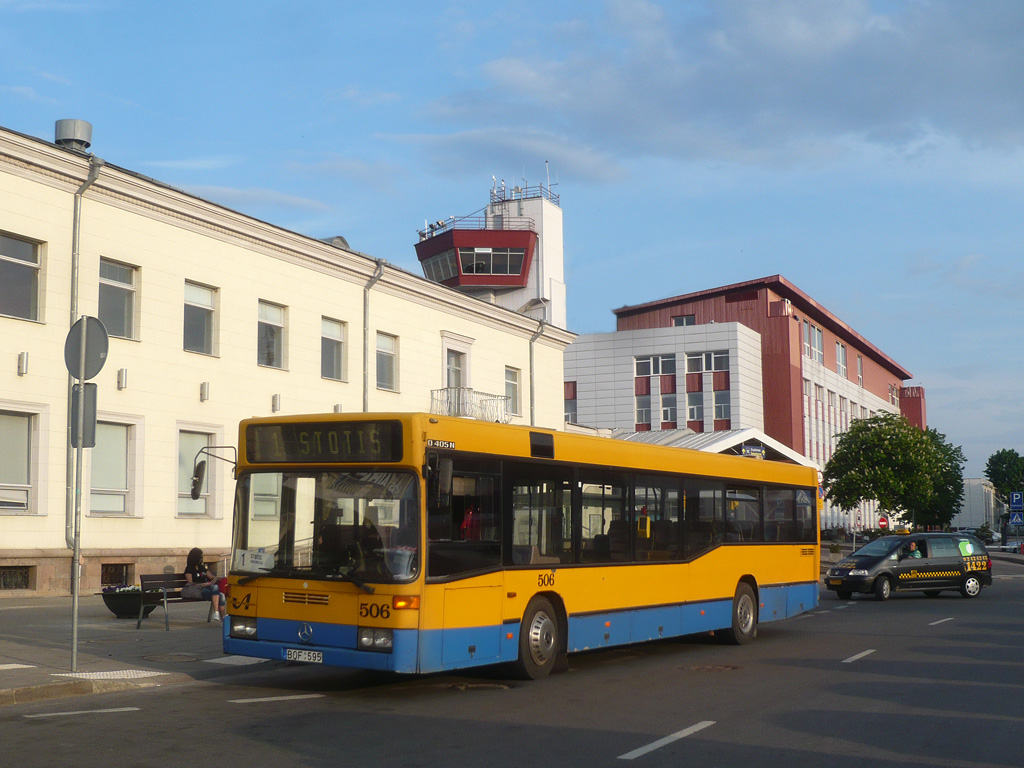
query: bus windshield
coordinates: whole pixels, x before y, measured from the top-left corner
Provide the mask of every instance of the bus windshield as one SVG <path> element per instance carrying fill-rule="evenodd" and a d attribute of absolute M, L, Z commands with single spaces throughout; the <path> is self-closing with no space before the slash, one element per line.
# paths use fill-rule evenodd
<path fill-rule="evenodd" d="M 416 474 L 399 471 L 304 471 L 296 472 L 253 472 L 240 477 L 236 490 L 232 571 L 240 574 L 332 578 L 363 582 L 404 582 L 415 578 L 419 565 L 419 486 Z"/>

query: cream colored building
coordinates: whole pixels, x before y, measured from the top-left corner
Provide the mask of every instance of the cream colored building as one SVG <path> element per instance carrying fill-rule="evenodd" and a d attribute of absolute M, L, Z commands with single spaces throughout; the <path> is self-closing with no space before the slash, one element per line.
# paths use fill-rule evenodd
<path fill-rule="evenodd" d="M 211 462 L 208 493 L 196 503 L 187 496 L 193 458 L 200 446 L 235 444 L 239 419 L 276 412 L 430 411 L 433 393 L 455 386 L 500 409 L 502 420 L 553 428 L 563 427 L 562 352 L 573 336 L 561 328 L 468 296 L 352 250 L 340 239 L 327 243 L 267 224 L 101 161 L 78 149 L 0 129 L 0 597 L 70 593 L 74 473 L 68 471 L 68 377 L 64 357 L 65 339 L 75 317 L 100 316 L 109 334 L 108 357 L 96 379 L 98 395 L 96 447 L 85 450 L 81 502 L 82 592 L 169 566 L 179 570 L 190 547 L 200 546 L 213 561 L 228 551 L 232 495 L 231 467 L 226 462 Z"/>

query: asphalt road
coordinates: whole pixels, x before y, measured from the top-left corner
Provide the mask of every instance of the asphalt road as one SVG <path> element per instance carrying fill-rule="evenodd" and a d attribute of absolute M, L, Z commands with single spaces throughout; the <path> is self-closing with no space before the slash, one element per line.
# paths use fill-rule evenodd
<path fill-rule="evenodd" d="M 843 602 L 824 592 L 819 609 L 797 619 L 762 626 L 757 641 L 743 648 L 721 645 L 703 637 L 572 656 L 569 671 L 538 682 L 521 682 L 492 669 L 472 674 L 406 678 L 301 666 L 259 665 L 252 671 L 217 680 L 12 706 L 0 710 L 0 764 L 25 767 L 64 765 L 79 767 L 215 765 L 244 766 L 542 766 L 756 766 L 760 767 L 1021 766 L 1024 760 L 1024 568 L 1020 565 L 996 562 L 996 584 L 971 601 L 951 592 L 930 600 L 919 593 L 898 594 L 884 604 L 863 596 Z"/>

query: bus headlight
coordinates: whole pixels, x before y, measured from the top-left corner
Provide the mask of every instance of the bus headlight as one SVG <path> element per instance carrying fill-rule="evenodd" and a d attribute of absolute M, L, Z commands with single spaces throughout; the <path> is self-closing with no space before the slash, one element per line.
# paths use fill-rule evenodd
<path fill-rule="evenodd" d="M 234 638 L 255 640 L 257 635 L 257 622 L 255 617 L 231 616 L 230 636 Z"/>
<path fill-rule="evenodd" d="M 383 628 L 371 628 L 359 627 L 357 635 L 357 646 L 359 650 L 383 652 L 391 652 L 393 645 L 393 634 L 391 629 Z"/>

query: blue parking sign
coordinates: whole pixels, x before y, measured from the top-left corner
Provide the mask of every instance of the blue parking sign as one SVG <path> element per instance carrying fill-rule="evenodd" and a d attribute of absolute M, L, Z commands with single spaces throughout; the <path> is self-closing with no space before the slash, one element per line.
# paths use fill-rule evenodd
<path fill-rule="evenodd" d="M 1024 492 L 1017 491 L 1015 492 L 1010 492 L 1009 497 L 1009 507 L 1010 511 L 1024 511 Z"/>

